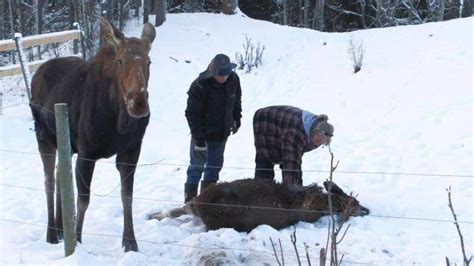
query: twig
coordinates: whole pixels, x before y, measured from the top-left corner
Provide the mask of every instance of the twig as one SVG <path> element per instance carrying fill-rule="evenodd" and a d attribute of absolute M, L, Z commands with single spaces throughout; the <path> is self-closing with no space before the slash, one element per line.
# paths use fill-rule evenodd
<path fill-rule="evenodd" d="M 273 242 L 271 237 L 270 236 L 270 241 L 272 245 L 273 251 L 276 259 L 279 266 L 281 266 L 281 264 L 279 260 L 278 256 L 276 252 L 275 246 Z"/>
<path fill-rule="evenodd" d="M 290 236 L 291 241 L 294 247 L 296 255 L 298 261 L 298 265 L 302 266 L 301 265 L 301 263 L 299 255 L 296 244 L 296 229 L 294 226 L 294 230 L 293 232 Z"/>
<path fill-rule="evenodd" d="M 178 60 L 177 59 L 170 56 L 168 57 L 176 62 L 178 62 Z"/>
<path fill-rule="evenodd" d="M 346 228 L 346 229 L 343 234 L 343 235 L 340 240 L 335 244 L 337 244 L 341 243 L 345 236 L 350 226 L 350 223 Z"/>
<path fill-rule="evenodd" d="M 466 255 L 463 238 L 460 228 L 459 223 L 458 225 L 457 217 L 454 211 L 451 199 L 451 186 L 445 190 L 448 192 L 448 205 L 450 209 L 454 219 L 454 223 L 456 226 L 460 240 L 461 244 L 462 251 L 463 255 L 464 265 L 468 266 L 469 265 L 471 260 L 472 260 L 472 255 L 468 260 Z"/>
<path fill-rule="evenodd" d="M 282 264 L 284 266 L 285 265 L 284 260 L 283 250 L 282 247 L 281 241 L 279 238 L 280 254 L 281 252 Z"/>
<path fill-rule="evenodd" d="M 325 266 L 326 260 L 326 256 L 327 254 L 326 249 L 322 248 L 321 247 L 320 254 L 320 266 Z"/>
<path fill-rule="evenodd" d="M 308 247 L 309 247 L 304 241 L 303 245 L 304 243 L 306 258 L 307 258 L 308 266 L 311 266 L 311 263 L 308 251 Z"/>

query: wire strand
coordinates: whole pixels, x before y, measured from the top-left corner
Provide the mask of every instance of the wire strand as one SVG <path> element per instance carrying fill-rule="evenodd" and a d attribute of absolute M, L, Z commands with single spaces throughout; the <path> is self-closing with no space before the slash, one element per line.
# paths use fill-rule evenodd
<path fill-rule="evenodd" d="M 251 205 L 226 204 L 210 203 L 200 203 L 194 202 L 193 204 L 201 205 L 218 206 L 231 207 L 240 208 L 257 209 L 268 210 L 281 211 L 290 212 L 288 211 L 296 212 L 315 213 L 319 213 L 325 215 L 329 215 L 328 211 L 324 211 L 301 209 L 293 209 L 273 207 L 267 207 Z M 417 221 L 436 222 L 451 223 L 455 223 L 454 220 L 441 219 L 418 217 L 414 217 L 391 215 L 386 215 L 372 214 L 372 213 L 367 216 L 367 218 L 373 217 L 377 218 L 394 219 L 408 220 Z M 157 199 L 138 197 L 133 196 L 132 199 L 134 200 L 138 200 L 156 202 L 162 202 L 171 203 L 175 204 L 182 205 L 182 201 L 172 200 Z M 17 188 L 35 191 L 44 192 L 44 190 L 42 189 L 20 186 L 8 184 L 0 184 L 0 186 Z M 105 195 L 101 195 L 97 194 L 92 196 L 98 197 L 121 198 L 121 196 Z M 458 221 L 458 223 L 463 224 L 474 224 L 474 221 Z M 88 195 L 86 194 L 77 194 L 80 195 Z M 337 215 L 342 214 L 336 212 Z M 62 191 L 61 194 L 65 194 Z"/>
<path fill-rule="evenodd" d="M 274 257 L 274 254 L 268 251 L 260 251 L 247 249 L 227 247 L 207 247 L 192 245 L 179 244 L 175 243 L 163 242 L 163 243 L 155 241 L 140 239 L 134 239 L 138 242 L 159 245 L 172 246 L 188 248 L 207 250 L 227 250 L 245 252 L 262 254 L 266 256 Z M 41 224 L 30 223 L 8 219 L 0 218 L 0 221 L 14 223 L 31 226 L 53 229 L 57 230 L 61 230 L 63 229 L 55 227 L 40 225 Z M 91 233 L 82 231 L 82 234 L 85 235 L 106 237 L 113 238 L 126 239 L 133 240 L 132 238 L 109 234 L 99 233 Z M 354 264 L 359 264 L 364 265 L 369 263 L 350 261 L 343 260 L 347 262 Z M 296 255 L 285 253 L 283 255 L 296 258 Z M 312 259 L 319 260 L 319 257 L 309 257 Z"/>
<path fill-rule="evenodd" d="M 139 167 L 153 166 L 160 165 L 179 167 L 186 167 L 191 166 L 195 167 L 214 168 L 230 169 L 239 170 L 274 170 L 292 172 L 300 172 L 298 171 L 309 173 L 314 172 L 325 173 L 329 173 L 329 170 L 307 169 L 300 170 L 281 168 L 274 169 L 272 168 L 254 168 L 248 167 L 226 166 L 213 166 L 205 165 L 207 166 L 185 164 L 183 163 L 172 163 L 166 162 L 162 159 L 151 163 L 139 163 L 135 164 L 125 163 L 120 163 L 111 161 L 91 159 L 82 157 L 77 157 L 77 159 L 85 160 L 90 161 L 94 161 L 100 163 L 106 163 L 120 165 L 133 165 Z M 428 173 L 399 172 L 368 171 L 355 171 L 337 170 L 336 168 L 335 173 L 346 174 L 359 174 L 382 175 L 414 176 L 425 177 L 446 177 L 463 178 L 474 179 L 474 175 L 464 174 L 450 174 Z M 38 152 L 17 151 L 6 149 L 0 149 L 0 152 L 13 153 L 33 155 L 42 155 Z M 42 154 L 44 156 L 56 156 L 56 154 Z"/>

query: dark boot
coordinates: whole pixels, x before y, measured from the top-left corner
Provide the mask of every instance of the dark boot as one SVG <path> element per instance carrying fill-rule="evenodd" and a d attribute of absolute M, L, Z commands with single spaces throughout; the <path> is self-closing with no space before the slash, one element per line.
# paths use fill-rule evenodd
<path fill-rule="evenodd" d="M 201 195 L 205 189 L 210 186 L 214 185 L 217 182 L 215 181 L 203 181 L 205 180 L 201 181 L 200 192 Z"/>
<path fill-rule="evenodd" d="M 191 200 L 197 196 L 198 186 L 198 184 L 191 184 L 185 183 L 185 189 L 184 187 L 185 196 L 185 200 L 184 202 L 186 203 Z"/>

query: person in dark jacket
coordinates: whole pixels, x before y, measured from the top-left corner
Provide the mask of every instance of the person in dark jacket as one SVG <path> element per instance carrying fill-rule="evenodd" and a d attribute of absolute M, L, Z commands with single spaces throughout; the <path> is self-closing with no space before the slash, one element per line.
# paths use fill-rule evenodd
<path fill-rule="evenodd" d="M 197 79 L 193 81 L 188 92 L 187 107 L 185 111 L 186 118 L 191 131 L 190 156 L 190 164 L 187 170 L 187 179 L 185 185 L 185 202 L 186 202 L 197 196 L 198 185 L 204 171 L 204 175 L 200 191 L 202 191 L 208 186 L 217 182 L 219 178 L 219 173 L 222 167 L 224 158 L 224 152 L 227 139 L 230 133 L 236 134 L 240 127 L 242 114 L 241 101 L 241 90 L 239 77 L 234 71 L 236 64 L 231 62 L 228 56 L 221 54 L 217 54 L 211 61 L 206 71 L 200 73 Z"/>
<path fill-rule="evenodd" d="M 271 106 L 257 110 L 253 119 L 253 125 L 256 153 L 256 161 L 255 179 L 274 179 L 274 165 L 279 163 L 282 170 L 282 180 L 284 184 L 295 184 L 302 185 L 302 176 L 301 167 L 303 154 L 317 148 L 322 145 L 329 145 L 335 128 L 327 122 L 328 116 L 324 114 L 319 115 L 315 115 L 307 111 L 291 106 Z"/>

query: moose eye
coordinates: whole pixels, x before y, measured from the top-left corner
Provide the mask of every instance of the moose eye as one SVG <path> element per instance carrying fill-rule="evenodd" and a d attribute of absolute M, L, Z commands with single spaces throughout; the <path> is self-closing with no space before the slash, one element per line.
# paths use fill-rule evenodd
<path fill-rule="evenodd" d="M 120 59 L 119 58 L 116 62 L 118 63 L 116 64 L 123 65 L 123 61 Z"/>

